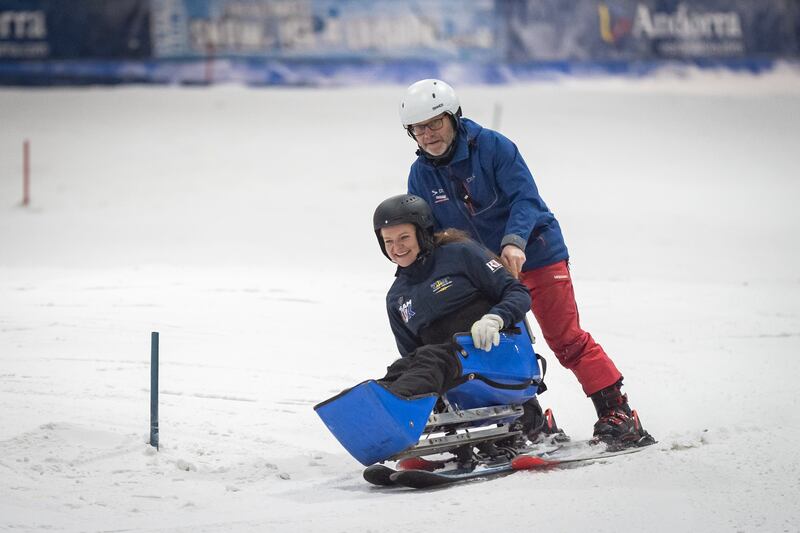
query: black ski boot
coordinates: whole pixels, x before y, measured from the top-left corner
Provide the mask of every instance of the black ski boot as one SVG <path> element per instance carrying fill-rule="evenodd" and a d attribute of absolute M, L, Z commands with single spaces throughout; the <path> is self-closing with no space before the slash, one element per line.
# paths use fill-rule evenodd
<path fill-rule="evenodd" d="M 562 430 L 558 428 L 551 410 L 549 408 L 543 411 L 538 401 L 538 398 L 535 397 L 523 404 L 524 412 L 522 416 L 515 422 L 518 427 L 531 443 L 537 444 L 547 439 L 557 442 L 564 442 L 570 439 Z"/>
<path fill-rule="evenodd" d="M 646 446 L 656 442 L 654 438 L 642 427 L 636 411 L 631 409 L 628 403 L 627 395 L 621 393 L 622 379 L 613 385 L 595 393 L 590 396 L 597 411 L 598 419 L 594 426 L 593 439 L 597 442 L 606 443 L 610 449 L 621 449 L 634 446 Z"/>

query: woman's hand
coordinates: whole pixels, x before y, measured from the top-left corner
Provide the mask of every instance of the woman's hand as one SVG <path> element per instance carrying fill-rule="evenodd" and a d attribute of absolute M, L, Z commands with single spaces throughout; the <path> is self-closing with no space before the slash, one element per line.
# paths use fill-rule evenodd
<path fill-rule="evenodd" d="M 500 316 L 493 314 L 486 314 L 472 325 L 471 330 L 472 339 L 475 346 L 487 352 L 491 350 L 492 346 L 499 346 L 499 332 L 503 325 L 503 320 Z"/>

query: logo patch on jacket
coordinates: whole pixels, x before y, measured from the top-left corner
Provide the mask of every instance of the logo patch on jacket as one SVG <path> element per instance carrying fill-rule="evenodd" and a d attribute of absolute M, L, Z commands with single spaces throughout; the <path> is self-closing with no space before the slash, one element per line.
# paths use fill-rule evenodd
<path fill-rule="evenodd" d="M 412 300 L 408 300 L 408 301 L 401 304 L 398 308 L 398 310 L 404 322 L 404 323 L 408 323 L 410 319 L 414 317 L 415 313 L 412 307 Z"/>
<path fill-rule="evenodd" d="M 438 190 L 436 189 L 431 190 L 432 195 L 434 204 L 442 203 L 450 200 L 449 199 L 443 188 L 439 188 Z"/>
<path fill-rule="evenodd" d="M 502 268 L 503 266 L 500 262 L 495 259 L 492 259 L 486 263 L 486 265 L 490 270 L 493 273 Z"/>
<path fill-rule="evenodd" d="M 448 277 L 440 279 L 431 284 L 431 288 L 434 294 L 438 294 L 446 290 L 452 286 L 452 280 Z"/>

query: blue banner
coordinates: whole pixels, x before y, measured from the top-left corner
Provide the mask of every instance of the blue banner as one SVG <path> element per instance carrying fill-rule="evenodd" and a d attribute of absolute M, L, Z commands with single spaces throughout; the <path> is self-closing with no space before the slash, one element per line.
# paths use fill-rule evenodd
<path fill-rule="evenodd" d="M 87 59 L 144 58 L 151 56 L 149 14 L 149 3 L 141 0 L 81 0 L 69 1 L 47 0 L 0 0 L 0 60 Z"/>
<path fill-rule="evenodd" d="M 203 83 L 234 81 L 250 84 L 322 85 L 358 82 L 402 82 L 436 75 L 461 82 L 502 83 L 554 72 L 568 73 L 599 71 L 647 73 L 664 60 L 729 66 L 757 71 L 767 68 L 777 59 L 800 60 L 800 3 L 796 0 L 477 0 L 51 0 L 0 0 L 0 83 L 116 83 L 120 82 Z"/>
<path fill-rule="evenodd" d="M 498 0 L 498 6 L 506 25 L 501 33 L 507 60 L 516 62 L 535 61 L 577 61 L 741 58 L 765 56 L 794 56 L 798 55 L 799 3 L 782 0 L 709 0 L 686 2 L 667 0 Z"/>
<path fill-rule="evenodd" d="M 152 0 L 154 56 L 164 58 L 204 57 L 211 55 L 223 57 L 261 57 L 289 59 L 357 59 L 361 60 L 390 59 L 445 60 L 452 59 L 485 61 L 500 59 L 496 48 L 497 14 L 494 0 L 474 0 L 466 4 L 460 0 L 409 0 L 402 2 L 393 0 L 275 0 Z"/>

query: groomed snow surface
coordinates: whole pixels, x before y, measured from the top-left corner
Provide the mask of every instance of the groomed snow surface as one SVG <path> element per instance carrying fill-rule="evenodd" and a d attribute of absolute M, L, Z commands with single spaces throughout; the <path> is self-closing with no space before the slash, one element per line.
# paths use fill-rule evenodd
<path fill-rule="evenodd" d="M 396 355 L 382 300 L 395 271 L 378 250 L 370 225 L 373 208 L 384 198 L 403 191 L 414 148 L 397 121 L 400 86 L 330 89 L 152 88 L 0 90 L 0 531 L 330 532 L 787 531 L 800 531 L 800 425 L 797 377 L 800 373 L 800 179 L 800 73 L 782 69 L 759 77 L 709 72 L 631 80 L 617 79 L 566 80 L 502 87 L 458 87 L 466 116 L 499 129 L 517 143 L 536 178 L 540 191 L 564 227 L 583 325 L 603 345 L 627 378 L 625 391 L 659 444 L 641 453 L 574 469 L 529 473 L 426 492 L 375 489 L 361 480 L 362 467 L 342 449 L 313 412 L 313 405 L 364 379 L 379 376 Z M 588 438 L 596 415 L 574 379 L 541 340 L 536 347 L 550 362 L 543 404 L 554 409 L 559 424 L 576 439 Z M 150 331 L 161 332 L 161 450 L 148 447 Z M 22 139 L 31 140 L 32 204 L 21 208 Z"/>

